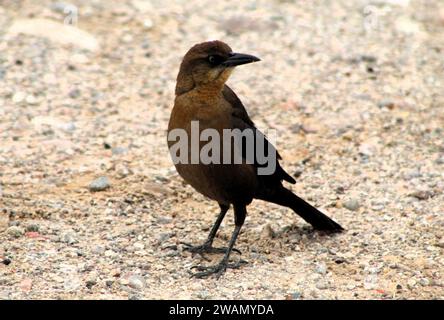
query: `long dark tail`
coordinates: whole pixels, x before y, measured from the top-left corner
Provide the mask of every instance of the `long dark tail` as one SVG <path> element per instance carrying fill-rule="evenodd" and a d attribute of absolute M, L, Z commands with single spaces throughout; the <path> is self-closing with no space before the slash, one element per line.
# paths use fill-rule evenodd
<path fill-rule="evenodd" d="M 296 213 L 304 219 L 304 220 L 312 225 L 314 229 L 333 232 L 340 232 L 344 230 L 340 225 L 321 212 L 311 205 L 296 195 L 286 188 L 282 187 L 271 195 L 268 195 L 264 197 L 260 197 L 260 199 L 268 201 L 291 208 Z"/>

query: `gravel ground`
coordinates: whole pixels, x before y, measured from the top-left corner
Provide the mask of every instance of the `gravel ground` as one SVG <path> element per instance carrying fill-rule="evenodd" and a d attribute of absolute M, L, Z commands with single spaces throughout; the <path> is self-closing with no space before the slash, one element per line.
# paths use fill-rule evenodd
<path fill-rule="evenodd" d="M 2 0 L 0 8 L 0 263 L 0 299 L 151 299 L 155 298 L 230 299 L 444 299 L 444 59 L 444 2 L 436 0 L 282 1 L 109 1 L 73 1 L 74 7 L 60 2 Z M 292 190 L 324 210 L 347 229 L 345 233 L 332 237 L 315 233 L 288 209 L 257 201 L 253 203 L 237 245 L 248 264 L 237 270 L 229 270 L 219 281 L 190 279 L 188 271 L 193 264 L 212 263 L 184 251 L 180 242 L 202 243 L 218 212 L 217 205 L 198 194 L 183 183 L 174 170 L 167 151 L 165 131 L 174 96 L 175 79 L 183 53 L 195 43 L 220 38 L 235 50 L 261 56 L 262 62 L 238 69 L 229 82 L 239 95 L 260 129 L 278 129 L 277 146 L 284 159 L 283 166 L 299 178 Z M 226 243 L 234 225 L 231 211 L 216 238 L 217 246 Z M 220 255 L 206 257 L 216 263 Z"/>

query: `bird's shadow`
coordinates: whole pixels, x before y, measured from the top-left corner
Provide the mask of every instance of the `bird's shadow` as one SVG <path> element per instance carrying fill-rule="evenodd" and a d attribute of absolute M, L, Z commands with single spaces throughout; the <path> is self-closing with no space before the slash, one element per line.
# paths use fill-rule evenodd
<path fill-rule="evenodd" d="M 326 235 L 330 237 L 338 233 L 328 231 L 324 231 L 316 230 L 309 225 L 291 224 L 293 225 L 288 225 L 279 230 L 274 233 L 272 238 L 278 239 L 293 238 L 299 238 L 302 240 L 306 239 L 311 240 L 320 240 L 325 239 Z"/>
<path fill-rule="evenodd" d="M 249 243 L 249 248 L 252 252 L 269 255 L 271 253 L 277 254 L 279 256 L 284 257 L 303 250 L 312 246 L 329 240 L 334 234 L 328 232 L 315 230 L 309 225 L 292 224 L 275 231 L 269 231 L 261 234 L 257 234 L 257 237 L 249 237 L 248 241 Z"/>

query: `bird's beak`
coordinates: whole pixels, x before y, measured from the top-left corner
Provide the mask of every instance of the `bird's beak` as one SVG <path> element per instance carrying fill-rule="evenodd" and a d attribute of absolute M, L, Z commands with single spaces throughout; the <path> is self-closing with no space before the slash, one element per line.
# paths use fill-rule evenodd
<path fill-rule="evenodd" d="M 223 66 L 228 67 L 234 67 L 236 66 L 250 63 L 260 61 L 260 59 L 252 55 L 239 53 L 232 53 L 229 58 L 222 63 Z"/>

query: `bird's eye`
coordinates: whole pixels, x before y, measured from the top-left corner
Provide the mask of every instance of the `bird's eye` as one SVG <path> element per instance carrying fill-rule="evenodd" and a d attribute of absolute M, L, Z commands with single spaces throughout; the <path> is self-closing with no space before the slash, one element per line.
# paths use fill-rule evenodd
<path fill-rule="evenodd" d="M 215 55 L 211 55 L 209 56 L 208 57 L 208 62 L 212 65 L 217 65 L 221 63 L 223 59 L 221 56 Z"/>

